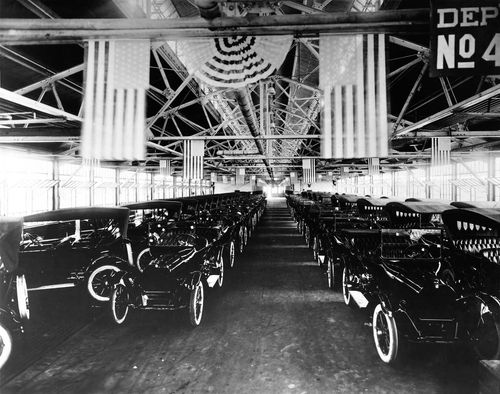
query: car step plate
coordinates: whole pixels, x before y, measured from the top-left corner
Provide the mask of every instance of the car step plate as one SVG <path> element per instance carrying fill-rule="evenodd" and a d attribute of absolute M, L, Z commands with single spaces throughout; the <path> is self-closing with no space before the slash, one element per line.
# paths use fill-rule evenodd
<path fill-rule="evenodd" d="M 366 308 L 369 302 L 363 294 L 359 291 L 354 290 L 350 290 L 349 292 L 351 296 L 359 307 L 360 308 Z"/>

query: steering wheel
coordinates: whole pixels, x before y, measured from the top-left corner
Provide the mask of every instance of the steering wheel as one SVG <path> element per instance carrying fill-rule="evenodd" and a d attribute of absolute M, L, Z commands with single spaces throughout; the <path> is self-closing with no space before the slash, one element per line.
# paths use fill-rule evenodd
<path fill-rule="evenodd" d="M 403 252 L 403 255 L 408 258 L 428 258 L 432 257 L 431 255 L 431 251 L 429 246 L 424 244 L 416 244 L 408 246 Z"/>
<path fill-rule="evenodd" d="M 34 245 L 36 246 L 40 246 L 41 244 L 41 238 L 40 238 L 37 236 L 28 232 L 25 232 L 23 235 L 23 239 L 24 241 L 28 241 L 28 243 L 26 246 Z"/>

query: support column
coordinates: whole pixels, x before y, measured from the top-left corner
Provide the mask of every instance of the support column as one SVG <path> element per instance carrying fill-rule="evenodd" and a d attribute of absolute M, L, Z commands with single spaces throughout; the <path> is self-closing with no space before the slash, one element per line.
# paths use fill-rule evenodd
<path fill-rule="evenodd" d="M 458 186 L 452 181 L 456 181 L 458 178 L 458 163 L 454 162 L 452 164 L 452 178 L 450 182 L 451 190 L 451 200 L 453 201 L 457 201 L 458 199 Z"/>
<path fill-rule="evenodd" d="M 54 158 L 52 164 L 53 164 L 52 175 L 52 180 L 56 181 L 58 182 L 54 184 L 52 188 L 52 209 L 55 210 L 60 208 L 60 163 L 58 158 Z"/>
<path fill-rule="evenodd" d="M 116 182 L 115 191 L 115 205 L 120 205 L 121 193 L 120 173 L 120 169 L 118 168 L 116 169 L 115 170 L 115 184 Z"/>
<path fill-rule="evenodd" d="M 425 168 L 425 198 L 430 199 L 431 197 L 431 187 L 430 183 L 431 173 L 431 165 L 430 165 Z"/>
<path fill-rule="evenodd" d="M 490 153 L 487 158 L 487 174 L 488 172 L 487 178 L 490 179 L 495 178 L 495 157 Z M 487 200 L 490 201 L 496 201 L 496 194 L 495 185 L 489 180 L 487 180 Z"/>

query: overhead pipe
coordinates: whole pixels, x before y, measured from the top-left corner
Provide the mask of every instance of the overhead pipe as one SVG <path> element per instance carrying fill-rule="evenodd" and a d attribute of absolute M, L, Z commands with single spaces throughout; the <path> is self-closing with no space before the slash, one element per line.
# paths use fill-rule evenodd
<path fill-rule="evenodd" d="M 241 112 L 247 124 L 249 130 L 251 134 L 254 138 L 254 142 L 260 154 L 264 156 L 266 155 L 261 140 L 257 139 L 260 135 L 254 110 L 253 105 L 248 92 L 245 88 L 240 88 L 235 91 L 235 97 L 238 104 Z M 267 159 L 262 159 L 265 165 L 271 179 L 274 179 L 272 170 Z"/>
<path fill-rule="evenodd" d="M 260 155 L 265 156 L 266 154 L 261 141 L 256 139 L 261 136 L 259 132 L 259 127 L 255 115 L 253 103 L 246 88 L 240 88 L 235 91 L 235 97 L 250 132 L 253 138 Z M 199 9 L 201 17 L 205 19 L 210 20 L 221 16 L 221 14 L 218 3 L 212 0 L 193 0 L 193 2 Z M 271 179 L 274 180 L 273 172 L 267 159 L 263 159 L 266 168 Z"/>

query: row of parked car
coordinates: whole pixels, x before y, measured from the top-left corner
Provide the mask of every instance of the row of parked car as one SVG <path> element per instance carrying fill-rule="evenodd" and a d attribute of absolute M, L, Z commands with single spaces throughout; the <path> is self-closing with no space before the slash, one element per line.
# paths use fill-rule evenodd
<path fill-rule="evenodd" d="M 328 288 L 341 290 L 345 304 L 353 308 L 365 308 L 371 316 L 374 343 L 380 359 L 389 364 L 399 361 L 410 343 L 468 344 L 480 359 L 500 359 L 500 206 L 493 202 L 449 202 L 419 199 L 399 200 L 356 195 L 303 192 L 301 195 L 287 195 L 287 204 L 308 246 L 313 249 L 314 258 L 326 273 Z"/>
<path fill-rule="evenodd" d="M 189 197 L 173 200 L 152 200 L 115 207 L 90 207 L 62 209 L 33 214 L 19 218 L 0 217 L 0 368 L 7 362 L 12 350 L 12 333 L 24 332 L 24 325 L 30 316 L 29 297 L 30 292 L 72 287 L 87 294 L 92 306 L 105 306 L 115 323 L 122 324 L 126 319 L 131 308 L 141 309 L 170 310 L 185 309 L 187 322 L 196 327 L 202 322 L 206 287 L 223 287 L 225 269 L 234 267 L 237 254 L 242 253 L 266 206 L 266 199 L 262 194 L 236 193 Z"/>

